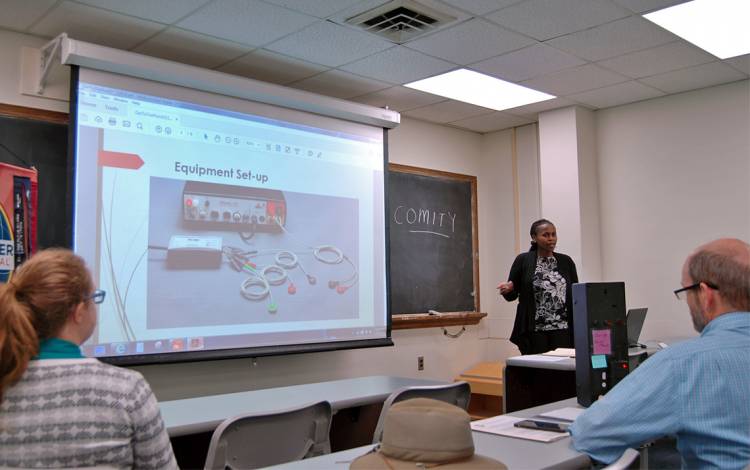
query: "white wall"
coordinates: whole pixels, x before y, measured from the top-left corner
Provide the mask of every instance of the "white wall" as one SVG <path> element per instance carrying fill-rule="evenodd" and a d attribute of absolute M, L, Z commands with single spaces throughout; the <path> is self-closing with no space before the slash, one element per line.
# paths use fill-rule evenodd
<path fill-rule="evenodd" d="M 555 224 L 558 235 L 557 250 L 572 257 L 580 272 L 582 248 L 579 177 L 579 156 L 576 111 L 575 106 L 541 113 L 539 117 L 539 136 L 540 186 L 542 217 L 550 220 Z"/>
<path fill-rule="evenodd" d="M 508 341 L 515 319 L 516 302 L 509 303 L 499 296 L 496 287 L 499 282 L 506 280 L 512 263 L 519 251 L 528 249 L 528 228 L 533 220 L 538 219 L 540 214 L 538 147 L 537 126 L 533 124 L 514 129 L 487 134 L 483 136 L 481 153 L 482 171 L 479 176 L 480 272 L 482 295 L 482 310 L 488 313 L 487 319 L 488 339 L 485 343 L 485 356 L 487 360 L 498 361 L 520 353 L 518 349 Z M 515 166 L 513 155 L 507 151 L 515 147 Z"/>
<path fill-rule="evenodd" d="M 628 307 L 649 306 L 649 310 L 641 338 L 674 337 L 694 334 L 686 306 L 675 299 L 671 291 L 679 287 L 681 266 L 686 256 L 698 245 L 715 238 L 730 236 L 750 241 L 750 84 L 748 80 L 613 108 L 597 112 L 597 145 L 599 172 L 603 273 L 606 280 L 625 280 Z"/>
<path fill-rule="evenodd" d="M 0 78 L 0 103 L 61 112 L 68 112 L 68 102 L 34 96 L 29 96 L 20 94 L 21 66 L 22 59 L 21 52 L 21 47 L 38 48 L 44 45 L 48 41 L 32 36 L 20 34 L 0 29 Z M 56 90 L 68 87 L 67 83 L 60 83 L 55 86 Z"/>
<path fill-rule="evenodd" d="M 576 108 L 576 112 L 578 151 L 578 174 L 580 206 L 581 265 L 577 270 L 581 281 L 593 282 L 600 281 L 602 274 L 601 255 L 600 212 L 598 186 L 598 169 L 595 138 L 596 128 L 595 115 L 592 111 L 581 108 Z"/>

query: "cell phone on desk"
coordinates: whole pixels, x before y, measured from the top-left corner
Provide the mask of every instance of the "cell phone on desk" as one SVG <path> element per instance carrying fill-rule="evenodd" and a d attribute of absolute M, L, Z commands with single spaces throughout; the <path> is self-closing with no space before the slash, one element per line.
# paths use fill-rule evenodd
<path fill-rule="evenodd" d="M 568 431 L 569 423 L 554 422 L 548 421 L 534 420 L 528 419 L 530 420 L 525 420 L 514 423 L 515 428 L 516 427 L 547 431 L 558 432 L 563 433 Z"/>

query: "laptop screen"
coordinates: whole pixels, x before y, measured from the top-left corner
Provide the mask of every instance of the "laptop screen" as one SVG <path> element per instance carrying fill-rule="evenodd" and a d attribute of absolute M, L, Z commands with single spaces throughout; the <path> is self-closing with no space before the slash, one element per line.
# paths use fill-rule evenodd
<path fill-rule="evenodd" d="M 627 325 L 628 341 L 629 345 L 637 344 L 644 322 L 648 308 L 637 308 L 628 310 L 626 319 L 627 321 Z"/>

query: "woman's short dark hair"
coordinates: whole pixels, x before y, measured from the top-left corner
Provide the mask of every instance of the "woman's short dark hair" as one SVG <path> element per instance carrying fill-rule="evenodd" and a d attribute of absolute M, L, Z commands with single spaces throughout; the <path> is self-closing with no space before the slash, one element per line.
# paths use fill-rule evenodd
<path fill-rule="evenodd" d="M 530 228 L 530 236 L 533 238 L 536 234 L 537 231 L 540 226 L 548 224 L 555 226 L 552 222 L 546 219 L 542 218 L 533 222 Z M 536 242 L 532 238 L 530 251 L 536 250 L 537 246 Z"/>

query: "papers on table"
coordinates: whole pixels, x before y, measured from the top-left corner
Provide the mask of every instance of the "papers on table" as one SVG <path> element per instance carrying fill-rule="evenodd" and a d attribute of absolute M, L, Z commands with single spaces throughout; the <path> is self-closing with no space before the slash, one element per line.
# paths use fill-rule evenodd
<path fill-rule="evenodd" d="M 472 422 L 471 425 L 472 430 L 516 438 L 531 440 L 541 442 L 553 442 L 569 436 L 568 433 L 555 432 L 514 427 L 514 423 L 527 419 L 505 415 L 494 417 Z"/>
<path fill-rule="evenodd" d="M 538 363 L 541 362 L 557 362 L 562 361 L 568 359 L 568 357 L 549 356 L 541 355 L 526 355 L 524 356 L 516 356 L 512 358 L 514 362 L 517 361 Z"/>
<path fill-rule="evenodd" d="M 566 407 L 540 414 L 539 417 L 553 419 L 566 422 L 572 422 L 585 410 L 584 408 L 570 407 Z"/>
<path fill-rule="evenodd" d="M 568 357 L 575 358 L 575 348 L 556 348 L 555 350 L 549 351 L 541 354 L 545 356 Z"/>

